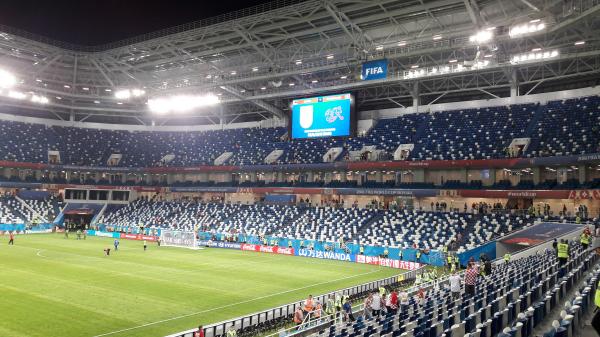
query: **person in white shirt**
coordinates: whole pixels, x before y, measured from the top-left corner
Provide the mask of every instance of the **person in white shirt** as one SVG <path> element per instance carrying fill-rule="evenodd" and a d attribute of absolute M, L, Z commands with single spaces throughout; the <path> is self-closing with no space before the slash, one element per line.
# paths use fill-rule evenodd
<path fill-rule="evenodd" d="M 453 273 L 449 278 L 450 285 L 450 289 L 452 296 L 453 299 L 457 299 L 460 295 L 461 285 L 461 277 L 457 274 L 459 273 Z"/>
<path fill-rule="evenodd" d="M 372 310 L 372 313 L 374 317 L 378 317 L 380 314 L 381 310 L 382 300 L 381 298 L 378 290 L 377 290 L 373 293 L 371 306 Z"/>

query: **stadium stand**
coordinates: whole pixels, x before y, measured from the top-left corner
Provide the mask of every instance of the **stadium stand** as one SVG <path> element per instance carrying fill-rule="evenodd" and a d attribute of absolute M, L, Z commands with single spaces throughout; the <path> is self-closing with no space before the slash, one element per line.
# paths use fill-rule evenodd
<path fill-rule="evenodd" d="M 20 214 L 12 207 L 14 199 L 5 196 L 0 199 L 0 223 L 7 224 L 21 224 L 25 222 L 24 217 Z"/>
<path fill-rule="evenodd" d="M 531 137 L 532 141 L 524 153 L 517 153 L 528 157 L 594 153 L 599 151 L 600 134 L 597 124 L 600 119 L 599 96 L 592 96 L 583 98 L 549 102 L 545 105 L 527 104 L 404 115 L 396 118 L 379 120 L 365 135 L 345 140 L 328 138 L 305 140 L 286 140 L 286 129 L 281 127 L 236 129 L 198 132 L 145 132 L 115 131 L 69 127 L 46 126 L 8 121 L 0 121 L 3 144 L 0 148 L 0 156 L 6 160 L 23 162 L 44 163 L 48 161 L 47 150 L 60 151 L 62 164 L 94 166 L 106 166 L 111 154 L 123 154 L 118 166 L 131 167 L 212 165 L 214 160 L 224 152 L 232 152 L 233 156 L 225 163 L 233 165 L 262 165 L 266 156 L 275 149 L 284 151 L 276 163 L 321 163 L 326 152 L 333 147 L 344 147 L 344 152 L 336 160 L 344 160 L 347 152 L 359 150 L 366 146 L 373 146 L 387 154 L 384 158 L 389 158 L 400 144 L 416 144 L 408 160 L 436 159 L 441 160 L 510 158 L 506 149 L 514 138 Z M 175 157 L 171 162 L 162 162 L 163 157 L 172 153 Z"/>
<path fill-rule="evenodd" d="M 450 246 L 452 240 L 456 240 L 460 233 L 461 240 L 456 242 L 457 250 L 471 249 L 483 243 L 504 235 L 516 229 L 532 225 L 535 218 L 528 216 L 521 217 L 511 215 L 489 214 L 478 215 L 459 213 L 427 212 L 403 210 L 401 211 L 386 211 L 359 236 L 359 241 L 364 244 L 384 246 L 411 247 L 413 244 L 425 249 L 437 249 L 443 246 Z"/>
<path fill-rule="evenodd" d="M 250 205 L 219 203 L 206 203 L 191 201 L 169 201 L 137 200 L 124 207 L 114 207 L 107 209 L 99 222 L 108 226 L 135 228 L 141 225 L 147 228 L 163 228 L 193 230 L 199 226 L 206 231 L 214 231 L 218 233 L 229 233 L 234 232 L 252 235 L 269 235 L 284 238 L 337 242 L 341 238 L 352 243 L 406 248 L 416 246 L 427 249 L 437 249 L 450 244 L 452 240 L 457 240 L 455 250 L 461 251 L 472 248 L 513 231 L 531 225 L 539 219 L 528 215 L 523 216 L 496 214 L 483 214 L 431 212 L 402 210 L 402 211 L 349 208 L 319 207 L 255 204 Z"/>
<path fill-rule="evenodd" d="M 417 148 L 413 152 L 412 159 L 425 160 L 489 159 L 507 157 L 505 149 L 511 143 L 512 139 L 524 137 L 528 124 L 535 113 L 536 105 L 516 105 L 508 107 L 496 107 L 431 113 L 427 123 L 427 134 L 417 141 Z"/>
<path fill-rule="evenodd" d="M 571 244 L 572 258 L 562 271 L 554 254 L 550 251 L 514 260 L 507 264 L 497 264 L 491 276 L 480 278 L 476 286 L 475 295 L 471 297 L 463 292 L 457 300 L 452 297 L 448 288 L 444 286 L 421 285 L 409 292 L 409 303 L 402 306 L 395 314 L 390 312 L 379 317 L 364 319 L 360 318 L 354 323 L 333 325 L 313 335 L 319 337 L 396 336 L 485 336 L 503 336 L 502 331 L 506 329 L 508 336 L 532 336 L 531 331 L 544 320 L 548 314 L 562 302 L 565 295 L 571 289 L 584 277 L 583 275 L 597 259 L 594 253 L 584 252 L 578 244 Z M 592 287 L 584 288 L 583 296 L 580 300 L 584 307 L 592 305 Z M 573 317 L 562 323 L 565 329 L 573 329 Z M 416 296 L 419 289 L 424 290 L 424 296 Z"/>

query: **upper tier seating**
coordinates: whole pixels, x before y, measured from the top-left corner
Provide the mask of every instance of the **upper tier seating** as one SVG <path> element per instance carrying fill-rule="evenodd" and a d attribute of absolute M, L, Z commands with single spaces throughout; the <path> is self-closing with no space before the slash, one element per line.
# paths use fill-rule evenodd
<path fill-rule="evenodd" d="M 533 142 L 526 152 L 531 157 L 538 157 L 560 155 L 572 155 L 596 153 L 600 152 L 600 97 L 593 96 L 577 99 L 570 99 L 563 101 L 551 101 L 545 106 L 543 119 L 537 122 L 531 136 Z"/>
<path fill-rule="evenodd" d="M 427 127 L 427 132 L 417 142 L 417 146 L 411 155 L 412 159 L 424 160 L 429 159 L 445 160 L 468 159 L 489 159 L 507 157 L 504 149 L 510 145 L 512 139 L 524 137 L 528 124 L 534 116 L 537 106 L 531 105 L 516 105 L 509 107 L 504 106 L 487 108 L 471 109 L 443 112 L 436 112 L 430 115 Z"/>
<path fill-rule="evenodd" d="M 517 155 L 527 157 L 594 153 L 600 151 L 600 96 L 550 102 L 546 105 L 526 104 L 468 109 L 403 115 L 395 118 L 379 120 L 365 135 L 352 138 L 326 138 L 306 140 L 286 140 L 287 134 L 285 127 L 232 129 L 206 131 L 174 132 L 126 131 L 37 125 L 10 121 L 0 121 L 0 160 L 40 163 L 48 163 L 48 150 L 59 150 L 61 164 L 92 166 L 106 166 L 111 154 L 122 154 L 118 166 L 131 167 L 212 165 L 215 159 L 225 152 L 233 152 L 232 157 L 224 164 L 231 165 L 252 165 L 263 164 L 266 156 L 275 149 L 284 151 L 276 163 L 321 163 L 326 152 L 333 147 L 340 147 L 344 149 L 337 160 L 344 160 L 348 151 L 359 150 L 364 146 L 372 146 L 384 151 L 380 158 L 390 158 L 400 144 L 415 144 L 408 160 L 449 160 L 505 158 L 509 154 L 506 149 L 514 138 L 530 137 L 532 141 L 525 152 Z M 161 160 L 167 155 L 174 155 L 174 159 L 168 163 Z"/>

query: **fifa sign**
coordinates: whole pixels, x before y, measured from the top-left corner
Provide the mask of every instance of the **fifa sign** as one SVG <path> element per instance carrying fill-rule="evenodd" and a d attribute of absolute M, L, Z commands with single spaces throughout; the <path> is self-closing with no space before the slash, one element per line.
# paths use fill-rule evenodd
<path fill-rule="evenodd" d="M 380 60 L 376 60 L 363 63 L 361 76 L 362 80 L 368 80 L 383 79 L 387 77 L 387 59 L 382 59 Z"/>

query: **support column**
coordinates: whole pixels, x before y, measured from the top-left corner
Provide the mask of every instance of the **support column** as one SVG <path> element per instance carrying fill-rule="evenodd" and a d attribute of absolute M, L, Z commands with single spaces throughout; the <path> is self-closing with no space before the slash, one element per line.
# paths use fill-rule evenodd
<path fill-rule="evenodd" d="M 489 179 L 491 183 L 490 185 L 491 185 L 495 184 L 496 180 L 496 169 L 493 168 L 489 170 Z"/>
<path fill-rule="evenodd" d="M 541 174 L 541 170 L 540 167 L 534 167 L 533 169 L 532 167 L 533 179 L 533 183 L 536 185 L 540 183 Z"/>
<path fill-rule="evenodd" d="M 383 181 L 383 175 L 382 171 L 376 171 L 375 177 L 375 181 L 378 183 L 382 183 Z"/>
<path fill-rule="evenodd" d="M 578 179 L 580 184 L 584 184 L 586 182 L 587 178 L 587 169 L 586 165 L 579 165 L 578 168 Z"/>
<path fill-rule="evenodd" d="M 465 167 L 464 169 L 460 169 L 460 181 L 463 183 L 468 183 L 468 171 Z"/>
<path fill-rule="evenodd" d="M 306 182 L 310 183 L 314 182 L 314 173 L 313 171 L 309 171 L 307 172 L 306 173 Z"/>
<path fill-rule="evenodd" d="M 516 71 L 515 69 L 512 69 L 510 75 L 510 96 L 512 100 L 518 96 L 519 96 L 519 84 Z"/>
<path fill-rule="evenodd" d="M 417 82 L 416 81 L 413 85 L 412 95 L 413 99 L 413 107 L 415 112 L 418 112 L 420 104 L 420 98 L 419 83 Z"/>
<path fill-rule="evenodd" d="M 414 182 L 420 183 L 424 183 L 425 182 L 425 178 L 424 169 L 418 169 L 413 171 L 414 173 Z"/>

